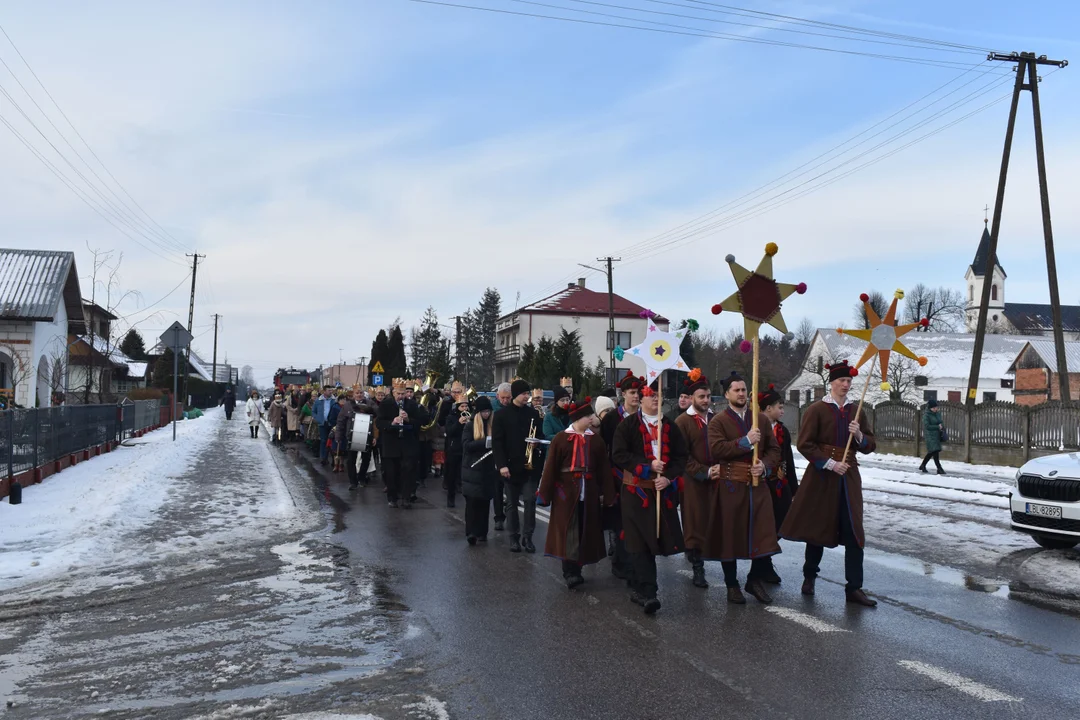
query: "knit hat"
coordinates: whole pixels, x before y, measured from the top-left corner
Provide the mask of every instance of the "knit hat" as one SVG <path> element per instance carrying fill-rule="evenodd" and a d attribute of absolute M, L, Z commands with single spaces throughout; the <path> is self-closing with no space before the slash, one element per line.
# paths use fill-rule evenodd
<path fill-rule="evenodd" d="M 570 395 L 564 387 L 560 386 L 556 386 L 553 390 L 553 403 L 558 403 L 559 400 L 563 398 L 570 398 Z"/>
<path fill-rule="evenodd" d="M 530 385 L 524 379 L 517 379 L 511 383 L 511 398 L 515 398 L 520 395 L 530 391 Z"/>
<path fill-rule="evenodd" d="M 729 390 L 731 385 L 736 382 L 745 382 L 744 378 L 736 371 L 732 371 L 729 375 L 721 380 L 721 385 L 725 394 Z"/>
<path fill-rule="evenodd" d="M 937 398 L 931 398 L 927 403 L 927 407 L 932 409 L 938 407 L 938 402 Z"/>
<path fill-rule="evenodd" d="M 597 415 L 601 415 L 606 411 L 615 410 L 615 402 L 609 397 L 603 395 L 596 398 L 594 405 L 595 409 Z"/>
<path fill-rule="evenodd" d="M 853 378 L 858 375 L 858 369 L 849 367 L 847 360 L 843 360 L 838 363 L 830 364 L 825 364 L 825 369 L 829 369 L 829 382 L 846 377 Z"/>
<path fill-rule="evenodd" d="M 615 388 L 611 387 L 607 387 L 600 392 L 600 396 L 605 397 L 612 399 L 617 398 L 617 392 Z"/>
<path fill-rule="evenodd" d="M 479 413 L 485 410 L 492 410 L 492 405 L 490 399 L 486 396 L 481 396 L 474 402 L 474 412 Z"/>
<path fill-rule="evenodd" d="M 770 384 L 767 389 L 767 390 L 758 394 L 758 404 L 760 409 L 762 410 L 778 402 L 783 402 L 783 398 L 775 388 L 774 384 Z"/>
<path fill-rule="evenodd" d="M 572 404 L 568 410 L 570 421 L 574 422 L 578 420 L 596 414 L 591 402 L 591 397 L 586 397 L 578 404 Z"/>
<path fill-rule="evenodd" d="M 634 389 L 641 390 L 644 386 L 644 379 L 636 376 L 629 370 L 619 383 L 619 389 L 625 392 L 625 391 Z"/>
<path fill-rule="evenodd" d="M 693 395 L 697 390 L 701 389 L 710 390 L 710 384 L 708 379 L 699 368 L 694 368 L 689 374 L 687 378 L 684 382 L 681 394 Z"/>

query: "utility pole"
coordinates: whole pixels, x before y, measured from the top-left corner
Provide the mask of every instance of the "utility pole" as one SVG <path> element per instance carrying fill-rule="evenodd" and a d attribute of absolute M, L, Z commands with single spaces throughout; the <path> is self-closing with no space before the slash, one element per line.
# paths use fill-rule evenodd
<path fill-rule="evenodd" d="M 597 258 L 597 262 L 602 262 L 606 264 L 606 269 L 597 268 L 579 263 L 580 266 L 606 274 L 608 290 L 609 322 L 608 336 L 610 345 L 609 350 L 609 370 L 611 377 L 611 383 L 617 384 L 618 380 L 616 376 L 614 349 L 616 342 L 614 319 L 613 298 L 613 263 L 621 261 L 621 258 L 609 257 Z"/>
<path fill-rule="evenodd" d="M 461 337 L 462 327 L 461 323 L 462 317 L 461 315 L 450 318 L 455 320 L 455 354 L 454 375 L 456 380 L 460 380 L 463 376 L 463 372 L 461 360 Z"/>
<path fill-rule="evenodd" d="M 217 355 L 218 322 L 221 315 L 218 314 L 214 314 L 214 338 L 213 349 L 212 372 L 212 382 L 214 383 L 215 395 L 215 401 L 216 399 L 216 377 Z"/>
<path fill-rule="evenodd" d="M 193 326 L 197 267 L 199 258 L 205 259 L 206 255 L 200 255 L 196 252 L 185 256 L 193 258 L 193 265 L 189 307 L 189 316 L 187 328 L 189 334 L 192 334 Z M 187 394 L 188 377 L 190 373 L 190 364 L 191 344 L 189 340 L 186 350 L 185 375 L 183 385 L 183 399 L 186 406 Z"/>
<path fill-rule="evenodd" d="M 975 404 L 985 337 L 993 271 L 997 264 L 997 250 L 1006 182 L 1020 94 L 1024 89 L 1031 92 L 1038 176 L 1053 328 L 1061 402 L 1067 406 L 1070 402 L 1069 377 L 1066 361 L 1048 192 L 1038 86 L 1040 80 L 1037 71 L 1039 65 L 1053 65 L 1064 69 L 1068 64 L 1067 60 L 1055 61 L 1028 52 L 1014 53 L 1007 54 L 991 53 L 987 60 L 1016 63 L 1016 75 L 1005 139 L 990 236 L 989 250 L 981 295 L 966 402 L 969 412 Z"/>

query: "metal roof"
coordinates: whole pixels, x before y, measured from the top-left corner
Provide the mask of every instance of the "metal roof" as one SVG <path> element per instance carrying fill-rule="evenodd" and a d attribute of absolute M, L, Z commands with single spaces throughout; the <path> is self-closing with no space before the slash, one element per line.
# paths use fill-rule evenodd
<path fill-rule="evenodd" d="M 567 288 L 503 316 L 507 317 L 520 313 L 548 314 L 570 316 L 608 316 L 609 309 L 607 292 L 598 292 L 571 282 Z M 617 294 L 612 294 L 612 306 L 614 317 L 630 317 L 637 318 L 645 308 Z M 658 315 L 654 320 L 659 323 L 669 323 L 668 319 Z"/>
<path fill-rule="evenodd" d="M 77 275 L 74 271 L 74 253 L 64 251 L 24 250 L 18 249 L 0 249 L 0 319 L 53 322 L 62 297 L 68 304 L 71 320 L 81 322 L 81 308 Z M 76 311 L 73 316 L 70 306 L 73 293 Z"/>
<path fill-rule="evenodd" d="M 1051 305 L 1047 304 L 1027 303 L 1007 303 L 1002 312 L 1019 333 L 1032 335 L 1047 333 L 1052 333 L 1054 328 Z M 1074 305 L 1061 305 L 1062 328 L 1066 332 L 1080 332 L 1080 306 Z"/>
<path fill-rule="evenodd" d="M 975 334 L 957 333 L 917 333 L 906 334 L 902 342 L 915 353 L 928 358 L 925 375 L 936 378 L 968 378 L 975 339 Z M 986 334 L 980 368 L 981 378 L 998 379 L 1007 377 L 1016 358 L 1031 338 L 1026 336 Z M 847 335 L 840 335 L 833 329 L 822 328 L 817 331 L 823 339 L 833 361 L 847 359 L 851 362 L 858 360 L 866 346 L 865 342 Z"/>
<path fill-rule="evenodd" d="M 989 260 L 991 236 L 988 227 L 985 227 L 978 246 L 976 254 L 970 268 L 976 276 L 985 276 L 987 267 Z M 997 266 L 1001 271 L 1003 275 L 1008 276 L 998 261 Z"/>
<path fill-rule="evenodd" d="M 1051 339 L 1031 339 L 1017 356 L 1010 368 L 1010 372 L 1015 372 L 1017 365 L 1029 346 L 1034 353 L 1036 353 L 1043 364 L 1049 371 L 1054 373 L 1058 372 L 1055 342 Z M 1080 372 L 1080 342 L 1065 341 L 1065 347 L 1066 363 L 1070 374 Z"/>

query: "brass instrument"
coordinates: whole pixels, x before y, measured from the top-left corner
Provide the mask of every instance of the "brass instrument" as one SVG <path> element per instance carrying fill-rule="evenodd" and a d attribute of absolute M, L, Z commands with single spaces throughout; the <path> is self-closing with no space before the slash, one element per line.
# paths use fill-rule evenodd
<path fill-rule="evenodd" d="M 427 391 L 435 388 L 437 381 L 441 374 L 429 369 L 427 372 L 422 386 L 414 388 L 416 392 L 423 390 L 424 394 L 419 403 L 427 409 L 430 404 L 430 395 Z"/>
<path fill-rule="evenodd" d="M 470 386 L 465 395 L 466 400 L 471 403 L 475 401 L 478 397 L 478 393 L 475 388 L 475 386 Z"/>
<path fill-rule="evenodd" d="M 533 455 L 535 443 L 526 441 L 525 464 L 525 470 L 533 470 Z M 537 431 L 535 418 L 530 423 L 528 439 L 536 440 Z"/>
<path fill-rule="evenodd" d="M 431 419 L 429 423 L 421 426 L 421 431 L 429 431 L 434 427 L 438 420 L 442 406 L 446 398 L 440 397 L 435 407 L 431 412 Z M 424 400 L 428 400 L 431 395 L 426 393 L 420 404 L 426 408 L 430 401 L 425 404 Z"/>

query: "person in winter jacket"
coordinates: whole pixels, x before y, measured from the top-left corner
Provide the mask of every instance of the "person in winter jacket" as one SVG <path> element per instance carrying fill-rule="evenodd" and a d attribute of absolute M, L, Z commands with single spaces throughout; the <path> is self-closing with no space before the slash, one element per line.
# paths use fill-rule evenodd
<path fill-rule="evenodd" d="M 562 386 L 553 388 L 554 400 L 543 421 L 543 434 L 545 438 L 554 438 L 558 433 L 567 429 L 571 423 L 567 408 L 570 404 L 570 395 Z"/>
<path fill-rule="evenodd" d="M 263 407 L 258 391 L 252 390 L 249 398 L 246 403 L 245 410 L 252 438 L 257 438 L 259 428 L 263 414 Z"/>
<path fill-rule="evenodd" d="M 236 406 L 236 398 L 232 388 L 230 387 L 226 389 L 221 405 L 222 403 L 227 420 L 231 420 L 231 418 Z"/>
<path fill-rule="evenodd" d="M 328 442 L 334 425 L 329 420 L 329 414 L 338 404 L 332 394 L 331 386 L 324 386 L 320 397 L 315 400 L 313 407 L 313 417 L 319 431 L 319 448 L 320 460 L 322 465 L 328 464 L 329 450 Z"/>
<path fill-rule="evenodd" d="M 458 393 L 446 419 L 445 425 L 446 469 L 444 480 L 447 496 L 447 507 L 451 508 L 455 507 L 457 493 L 461 484 L 462 472 L 463 442 L 468 435 L 472 420 L 469 410 L 469 404 L 462 393 Z M 490 401 L 486 402 L 490 409 Z"/>
<path fill-rule="evenodd" d="M 303 403 L 300 398 L 297 390 L 293 388 L 286 397 L 284 404 L 286 415 L 286 421 L 284 424 L 283 438 L 287 439 L 294 439 L 301 429 L 300 420 L 300 414 Z"/>
<path fill-rule="evenodd" d="M 268 409 L 268 416 L 272 431 L 272 443 L 277 444 L 281 442 L 282 438 L 283 429 L 285 425 L 285 414 L 286 412 L 281 393 L 275 393 L 272 401 Z"/>
<path fill-rule="evenodd" d="M 927 465 L 932 458 L 934 462 L 939 476 L 946 474 L 940 462 L 939 455 L 941 450 L 945 432 L 937 400 L 933 399 L 929 401 L 923 416 L 923 427 L 927 453 L 922 462 L 919 470 L 923 473 L 927 473 Z"/>
<path fill-rule="evenodd" d="M 492 406 L 489 398 L 482 396 L 475 401 L 473 416 L 469 421 L 462 423 L 460 413 L 457 422 L 462 440 L 461 476 L 462 480 L 462 492 L 465 497 L 465 520 L 466 538 L 469 545 L 487 541 L 489 513 L 500 479 L 492 448 Z"/>
<path fill-rule="evenodd" d="M 338 436 L 337 432 L 338 422 L 342 409 L 342 405 L 345 400 L 343 396 L 336 396 L 334 404 L 330 409 L 327 418 L 327 423 L 331 429 L 331 431 L 328 441 L 329 454 L 333 456 L 335 461 L 334 466 L 334 471 L 338 473 L 340 465 L 337 456 L 339 452 Z"/>

